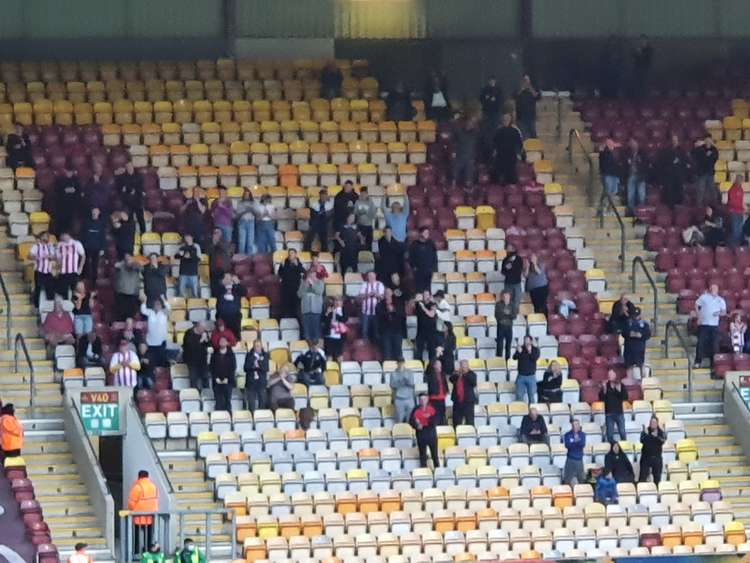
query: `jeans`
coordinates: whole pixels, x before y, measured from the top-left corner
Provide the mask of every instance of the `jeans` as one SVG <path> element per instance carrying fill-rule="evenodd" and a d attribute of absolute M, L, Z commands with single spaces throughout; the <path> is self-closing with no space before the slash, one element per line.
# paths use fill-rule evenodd
<path fill-rule="evenodd" d="M 454 183 L 460 185 L 470 185 L 474 183 L 475 173 L 475 161 L 472 155 L 463 155 L 454 159 L 452 168 L 453 180 Z"/>
<path fill-rule="evenodd" d="M 603 212 L 606 211 L 605 206 L 606 197 L 605 194 L 609 194 L 614 199 L 616 197 L 619 190 L 620 179 L 616 176 L 607 175 L 603 175 L 601 179 L 602 179 L 603 190 L 601 198 L 601 207 Z"/>
<path fill-rule="evenodd" d="M 267 408 L 267 393 L 264 385 L 248 384 L 245 388 L 245 398 L 248 411 L 254 412 L 256 409 L 263 409 Z"/>
<path fill-rule="evenodd" d="M 624 414 L 605 414 L 606 435 L 607 441 L 611 443 L 615 442 L 614 435 L 614 427 L 617 426 L 618 432 L 621 440 L 626 440 L 627 438 L 625 426 Z"/>
<path fill-rule="evenodd" d="M 504 357 L 506 360 L 510 358 L 511 354 L 512 334 L 512 326 L 497 325 L 497 342 L 496 355 L 499 357 Z"/>
<path fill-rule="evenodd" d="M 258 221 L 256 224 L 256 242 L 258 253 L 272 253 L 276 251 L 275 230 L 275 226 L 273 221 Z"/>
<path fill-rule="evenodd" d="M 710 365 L 713 366 L 713 356 L 716 350 L 717 334 L 718 330 L 718 326 L 702 325 L 698 326 L 698 338 L 696 347 L 695 364 L 701 364 L 704 356 L 709 356 Z"/>
<path fill-rule="evenodd" d="M 629 214 L 633 215 L 636 207 L 645 203 L 646 199 L 646 184 L 645 180 L 637 178 L 634 176 L 630 176 L 627 181 L 627 209 Z"/>
<path fill-rule="evenodd" d="M 526 401 L 530 404 L 536 402 L 537 387 L 536 376 L 534 375 L 523 375 L 519 374 L 516 378 L 516 400 L 523 401 L 525 396 L 529 399 Z"/>
<path fill-rule="evenodd" d="M 255 219 L 243 219 L 238 222 L 237 226 L 238 234 L 238 253 L 248 255 L 254 253 L 255 247 Z"/>
<path fill-rule="evenodd" d="M 742 231 L 744 222 L 744 214 L 730 213 L 729 218 L 729 238 L 728 242 L 730 247 L 737 247 L 741 245 L 743 240 L 743 235 Z"/>
<path fill-rule="evenodd" d="M 396 420 L 397 423 L 407 422 L 408 423 L 411 412 L 414 408 L 415 404 L 413 399 L 402 399 L 396 398 L 394 401 Z"/>
<path fill-rule="evenodd" d="M 92 315 L 88 314 L 81 315 L 76 315 L 74 318 L 74 332 L 77 337 L 84 334 L 89 334 L 93 329 L 93 320 Z"/>
<path fill-rule="evenodd" d="M 716 198 L 716 192 L 714 179 L 714 175 L 712 174 L 699 175 L 696 180 L 696 203 L 698 207 L 702 207 L 705 204 L 710 204 L 714 202 Z"/>
<path fill-rule="evenodd" d="M 574 478 L 576 484 L 582 484 L 586 481 L 583 461 L 566 458 L 563 474 L 563 483 L 570 485 L 574 484 Z"/>
<path fill-rule="evenodd" d="M 373 342 L 377 340 L 377 317 L 373 315 L 362 314 L 360 318 L 361 337 L 365 339 Z"/>
<path fill-rule="evenodd" d="M 303 335 L 306 340 L 318 341 L 321 337 L 321 314 L 317 313 L 305 313 L 302 318 L 303 324 Z"/>
<path fill-rule="evenodd" d="M 200 295 L 199 279 L 197 275 L 180 275 L 178 279 L 178 287 L 179 295 L 183 297 L 187 297 L 187 290 L 191 289 L 191 297 L 198 298 Z"/>
<path fill-rule="evenodd" d="M 402 355 L 403 335 L 398 331 L 389 330 L 380 335 L 382 343 L 381 345 L 384 359 L 385 360 L 397 361 Z"/>
<path fill-rule="evenodd" d="M 511 300 L 513 307 L 514 312 L 517 314 L 518 312 L 523 293 L 523 288 L 521 283 L 511 284 L 506 282 L 504 286 L 504 290 L 511 292 Z"/>
<path fill-rule="evenodd" d="M 222 237 L 226 242 L 231 243 L 233 235 L 233 225 L 215 225 L 222 233 Z"/>

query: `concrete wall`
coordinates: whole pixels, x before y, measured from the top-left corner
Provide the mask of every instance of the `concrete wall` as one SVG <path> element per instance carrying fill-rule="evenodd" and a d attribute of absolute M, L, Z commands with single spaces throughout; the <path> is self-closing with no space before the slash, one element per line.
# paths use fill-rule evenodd
<path fill-rule="evenodd" d="M 724 396 L 724 414 L 727 422 L 731 428 L 733 433 L 743 450 L 745 456 L 750 457 L 750 415 L 750 411 L 736 390 L 739 386 L 739 380 L 740 376 L 749 376 L 750 372 L 728 372 L 725 377 Z"/>

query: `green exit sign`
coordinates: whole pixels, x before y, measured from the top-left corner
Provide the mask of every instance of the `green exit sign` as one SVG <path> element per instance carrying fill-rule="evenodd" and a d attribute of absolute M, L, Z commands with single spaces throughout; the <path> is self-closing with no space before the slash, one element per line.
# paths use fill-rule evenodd
<path fill-rule="evenodd" d="M 97 435 L 112 434 L 118 434 L 120 431 L 120 416 L 119 391 L 84 392 L 80 394 L 81 408 L 80 412 L 85 430 L 91 434 Z"/>

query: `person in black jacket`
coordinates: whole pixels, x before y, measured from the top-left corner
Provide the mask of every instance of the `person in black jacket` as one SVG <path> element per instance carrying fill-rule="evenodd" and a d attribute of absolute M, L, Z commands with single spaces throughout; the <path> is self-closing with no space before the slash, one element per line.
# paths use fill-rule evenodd
<path fill-rule="evenodd" d="M 511 243 L 506 246 L 506 255 L 501 264 L 501 271 L 504 277 L 504 290 L 511 293 L 511 301 L 513 306 L 514 316 L 517 315 L 523 293 L 522 277 L 523 269 L 523 260 L 518 254 L 515 245 Z"/>
<path fill-rule="evenodd" d="M 225 324 L 233 333 L 238 340 L 240 339 L 242 315 L 241 304 L 242 297 L 245 295 L 245 290 L 239 283 L 237 276 L 228 273 L 224 275 L 221 286 L 222 292 L 218 297 L 216 303 L 216 318 L 224 320 Z"/>
<path fill-rule="evenodd" d="M 474 425 L 474 407 L 477 401 L 475 389 L 477 382 L 477 378 L 476 373 L 469 368 L 469 362 L 466 360 L 460 360 L 458 371 L 450 376 L 450 381 L 453 386 L 451 397 L 453 405 L 452 413 L 453 417 L 453 424 L 456 428 L 459 424 Z"/>
<path fill-rule="evenodd" d="M 329 224 L 334 212 L 334 203 L 330 198 L 328 191 L 323 188 L 319 193 L 317 204 L 309 207 L 310 214 L 308 231 L 305 236 L 303 247 L 304 251 L 311 251 L 316 236 L 320 243 L 320 252 L 328 252 L 328 248 Z"/>
<path fill-rule="evenodd" d="M 424 374 L 424 382 L 427 386 L 427 391 L 430 403 L 436 412 L 435 422 L 438 426 L 446 423 L 446 410 L 445 399 L 448 393 L 448 387 L 447 380 L 440 361 L 435 360 L 428 363 L 427 367 Z"/>
<path fill-rule="evenodd" d="M 445 321 L 443 332 L 437 331 L 437 341 L 436 356 L 441 362 L 445 373 L 452 374 L 455 370 L 456 340 L 452 322 Z"/>
<path fill-rule="evenodd" d="M 526 395 L 529 404 L 536 402 L 537 387 L 536 380 L 536 365 L 540 355 L 540 351 L 538 347 L 534 345 L 534 341 L 532 337 L 528 335 L 524 337 L 523 344 L 519 346 L 513 357 L 517 362 L 517 367 L 518 373 L 516 379 L 516 400 L 523 401 Z"/>
<path fill-rule="evenodd" d="M 641 441 L 642 447 L 640 461 L 639 482 L 647 482 L 650 473 L 653 475 L 653 480 L 656 485 L 660 483 L 663 465 L 662 454 L 662 449 L 666 439 L 666 435 L 659 425 L 659 421 L 656 416 L 652 416 L 648 425 L 641 434 Z"/>
<path fill-rule="evenodd" d="M 614 426 L 617 425 L 618 430 L 621 440 L 627 440 L 625 425 L 625 421 L 623 411 L 623 402 L 628 399 L 627 391 L 619 381 L 616 373 L 613 369 L 609 369 L 607 376 L 608 380 L 602 387 L 600 391 L 600 400 L 604 402 L 606 430 L 606 435 L 607 439 L 610 443 L 614 441 Z"/>
<path fill-rule="evenodd" d="M 612 139 L 608 137 L 599 152 L 599 170 L 603 189 L 601 203 L 604 204 L 605 194 L 609 194 L 614 199 L 618 194 L 620 182 L 621 168 L 614 151 L 620 146 Z M 603 208 L 603 211 L 610 211 Z"/>
<path fill-rule="evenodd" d="M 244 363 L 245 381 L 245 398 L 248 411 L 254 412 L 256 408 L 263 409 L 267 408 L 267 376 L 269 368 L 269 354 L 263 348 L 261 340 L 255 340 L 253 347 L 246 355 Z"/>
<path fill-rule="evenodd" d="M 345 222 L 337 232 L 335 236 L 339 249 L 339 273 L 343 276 L 350 270 L 356 273 L 358 270 L 358 260 L 360 248 L 363 241 L 363 237 L 357 228 L 355 221 L 356 219 L 354 214 L 350 213 L 347 217 Z"/>
<path fill-rule="evenodd" d="M 557 403 L 562 402 L 562 391 L 561 389 L 563 378 L 561 367 L 558 361 L 552 360 L 549 364 L 547 369 L 544 373 L 542 382 L 538 386 L 539 401 L 547 403 Z"/>
<path fill-rule="evenodd" d="M 696 142 L 691 154 L 696 176 L 696 205 L 700 207 L 713 204 L 716 199 L 716 191 L 714 179 L 714 168 L 719 156 L 718 150 L 715 145 L 712 137 L 710 133 L 706 133 L 704 139 Z"/>
<path fill-rule="evenodd" d="M 433 71 L 424 89 L 424 100 L 425 112 L 428 119 L 439 121 L 447 120 L 450 116 L 451 110 L 450 97 L 449 99 L 447 80 L 444 74 Z"/>
<path fill-rule="evenodd" d="M 395 361 L 402 357 L 402 350 L 403 340 L 406 334 L 404 330 L 406 319 L 406 313 L 402 302 L 396 299 L 392 289 L 386 288 L 384 294 L 384 299 L 379 302 L 376 309 L 376 313 L 379 330 L 381 346 L 384 360 L 389 361 Z"/>
<path fill-rule="evenodd" d="M 333 228 L 334 232 L 338 232 L 343 226 L 347 220 L 348 216 L 354 212 L 354 206 L 358 199 L 358 195 L 354 190 L 354 184 L 348 179 L 344 184 L 342 190 L 334 196 L 333 211 Z"/>
<path fill-rule="evenodd" d="M 433 360 L 436 354 L 437 340 L 437 334 L 436 323 L 437 319 L 436 306 L 429 291 L 425 290 L 422 295 L 422 300 L 416 302 L 417 331 L 415 342 L 415 359 L 422 361 L 425 349 L 427 350 L 429 359 Z"/>
<path fill-rule="evenodd" d="M 324 374 L 327 364 L 325 353 L 320 349 L 317 341 L 308 341 L 309 348 L 305 353 L 298 356 L 294 363 L 299 371 L 299 375 L 298 379 L 307 386 L 314 385 L 324 385 Z"/>
<path fill-rule="evenodd" d="M 417 112 L 412 105 L 411 94 L 407 91 L 403 82 L 399 81 L 395 85 L 393 89 L 389 92 L 386 98 L 387 118 L 390 121 L 411 121 Z"/>
<path fill-rule="evenodd" d="M 167 284 L 166 280 L 167 272 L 167 266 L 159 263 L 159 256 L 155 253 L 149 254 L 149 262 L 142 270 L 144 292 L 146 296 L 146 303 L 148 308 L 152 307 L 154 301 L 159 299 L 167 293 Z"/>
<path fill-rule="evenodd" d="M 635 318 L 635 312 L 636 308 L 626 293 L 622 293 L 620 299 L 613 304 L 608 324 L 609 332 L 615 334 L 626 334 L 631 319 Z"/>
<path fill-rule="evenodd" d="M 676 135 L 672 135 L 671 140 L 671 145 L 662 152 L 659 159 L 659 165 L 657 168 L 657 180 L 663 187 L 663 202 L 672 208 L 683 201 L 683 186 L 687 173 L 688 164 L 686 155 L 680 145 L 679 137 Z"/>
<path fill-rule="evenodd" d="M 64 173 L 56 178 L 54 190 L 55 192 L 55 208 L 53 214 L 54 222 L 58 236 L 65 232 L 71 233 L 75 232 L 73 229 L 74 223 L 79 216 L 82 208 L 83 198 L 79 178 L 75 169 L 65 169 Z"/>
<path fill-rule="evenodd" d="M 190 383 L 191 387 L 199 390 L 209 387 L 208 372 L 208 349 L 210 342 L 209 335 L 206 329 L 205 323 L 201 321 L 194 324 L 194 326 L 187 330 L 183 337 L 182 356 L 182 360 L 187 366 Z"/>
<path fill-rule="evenodd" d="M 86 271 L 85 276 L 95 285 L 98 273 L 98 266 L 100 257 L 106 247 L 106 239 L 107 229 L 106 222 L 101 215 L 99 208 L 95 207 L 90 210 L 90 216 L 84 224 L 82 231 L 82 241 L 86 257 L 86 261 L 84 265 Z"/>
<path fill-rule="evenodd" d="M 132 162 L 127 162 L 124 169 L 117 170 L 115 178 L 117 190 L 130 215 L 135 217 L 138 223 L 140 233 L 143 234 L 146 230 L 143 201 L 144 197 L 143 179 L 140 174 L 136 172 Z"/>
<path fill-rule="evenodd" d="M 627 210 L 628 216 L 634 216 L 636 207 L 645 203 L 646 199 L 646 180 L 648 169 L 648 161 L 646 156 L 635 139 L 630 139 L 628 143 L 629 147 L 626 157 L 626 167 L 627 181 L 626 188 Z"/>
<path fill-rule="evenodd" d="M 521 132 L 512 122 L 512 118 L 511 114 L 504 114 L 502 118 L 502 126 L 498 128 L 495 132 L 493 140 L 494 172 L 496 181 L 504 185 L 511 184 L 516 184 L 518 180 L 517 165 L 523 154 L 523 141 Z"/>
<path fill-rule="evenodd" d="M 548 430 L 544 418 L 540 416 L 537 409 L 533 407 L 529 409 L 529 412 L 522 419 L 520 430 L 519 432 L 521 441 L 527 444 L 538 443 L 548 443 L 549 439 L 548 434 Z"/>
<path fill-rule="evenodd" d="M 498 125 L 500 113 L 502 111 L 504 100 L 502 90 L 498 84 L 495 76 L 490 76 L 486 84 L 480 91 L 479 99 L 482 110 L 482 117 L 493 129 Z"/>
<path fill-rule="evenodd" d="M 413 242 L 409 248 L 409 261 L 414 275 L 415 291 L 419 293 L 431 289 L 432 276 L 437 269 L 437 250 L 434 241 L 430 239 L 430 230 L 426 227 L 421 227 L 419 238 Z"/>
<path fill-rule="evenodd" d="M 194 242 L 193 235 L 189 233 L 185 233 L 183 237 L 183 243 L 178 249 L 175 258 L 179 260 L 178 289 L 178 294 L 183 297 L 187 296 L 188 290 L 190 290 L 190 297 L 196 298 L 200 297 L 200 285 L 198 271 L 201 255 L 201 250 L 199 245 Z"/>
<path fill-rule="evenodd" d="M 386 284 L 395 272 L 401 276 L 404 272 L 406 247 L 404 243 L 393 238 L 391 227 L 386 226 L 383 231 L 383 235 L 378 241 L 378 256 L 376 262 L 376 270 L 378 274 L 378 278 Z"/>
<path fill-rule="evenodd" d="M 135 239 L 135 225 L 132 219 L 127 212 L 114 212 L 110 217 L 112 227 L 112 231 L 118 258 L 118 260 L 123 260 L 127 254 L 133 254 Z"/>
<path fill-rule="evenodd" d="M 19 167 L 33 167 L 33 160 L 31 150 L 31 143 L 28 135 L 25 133 L 21 124 L 17 123 L 14 126 L 14 132 L 8 135 L 5 142 L 5 146 L 7 153 L 6 161 L 8 166 L 14 170 Z"/>
<path fill-rule="evenodd" d="M 300 285 L 305 275 L 305 270 L 298 257 L 297 250 L 289 248 L 287 257 L 279 268 L 278 273 L 281 289 L 281 306 L 282 310 L 281 314 L 282 318 L 297 318 L 299 315 L 299 298 L 298 294 Z"/>
<path fill-rule="evenodd" d="M 210 364 L 210 368 L 212 379 L 212 384 L 215 400 L 215 410 L 222 410 L 231 411 L 231 393 L 236 384 L 235 373 L 236 375 L 236 358 L 234 352 L 229 346 L 226 338 L 221 337 L 219 341 L 219 348 L 212 355 Z"/>
<path fill-rule="evenodd" d="M 520 87 L 515 96 L 516 120 L 519 127 L 525 139 L 533 138 L 537 137 L 536 127 L 537 103 L 541 96 L 532 83 L 529 75 L 524 75 L 521 80 Z"/>
<path fill-rule="evenodd" d="M 438 448 L 437 439 L 436 424 L 438 424 L 437 415 L 426 394 L 422 393 L 418 396 L 418 404 L 412 411 L 409 417 L 409 422 L 415 431 L 420 460 L 420 467 L 427 467 L 427 449 L 429 449 L 433 462 L 434 469 L 439 467 Z"/>
<path fill-rule="evenodd" d="M 613 442 L 609 451 L 605 456 L 605 472 L 611 472 L 617 483 L 634 483 L 634 473 L 632 465 L 626 454 L 622 451 L 618 442 Z"/>

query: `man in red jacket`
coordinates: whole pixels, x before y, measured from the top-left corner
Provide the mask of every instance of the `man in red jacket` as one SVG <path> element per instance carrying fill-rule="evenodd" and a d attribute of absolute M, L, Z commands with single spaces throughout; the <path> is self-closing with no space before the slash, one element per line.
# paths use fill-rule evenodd
<path fill-rule="evenodd" d="M 742 241 L 742 229 L 745 218 L 744 192 L 742 183 L 744 179 L 742 175 L 737 175 L 733 183 L 728 192 L 727 204 L 729 215 L 729 233 L 728 242 L 731 247 L 736 247 L 741 245 Z"/>

